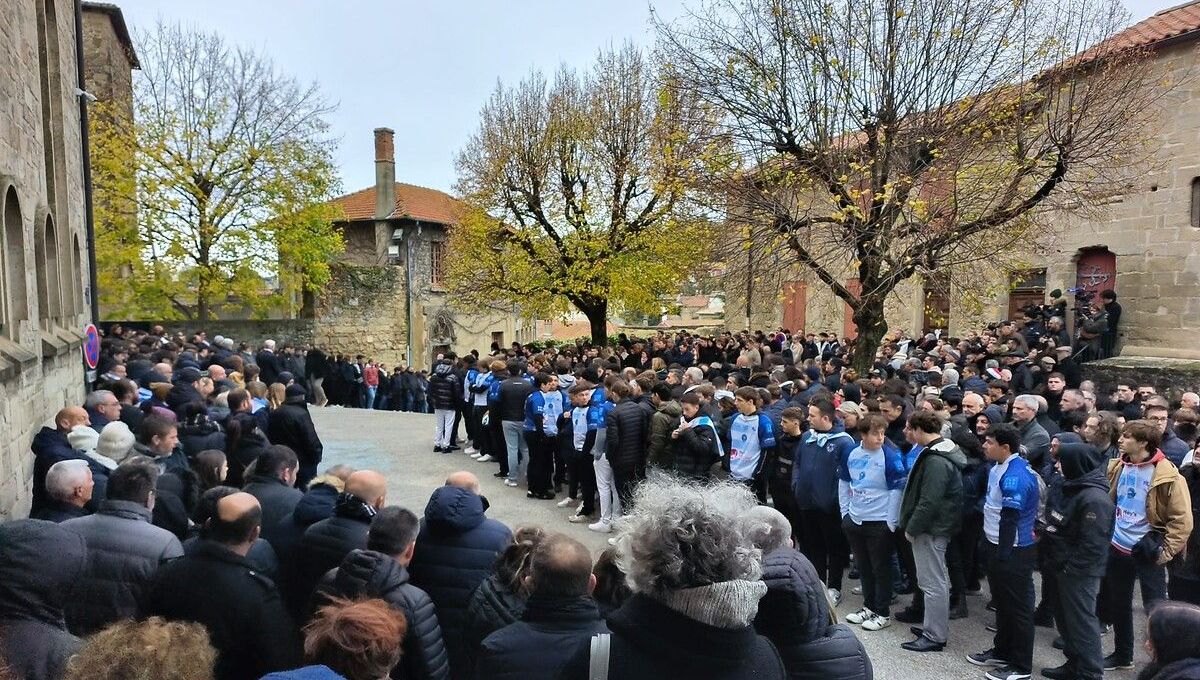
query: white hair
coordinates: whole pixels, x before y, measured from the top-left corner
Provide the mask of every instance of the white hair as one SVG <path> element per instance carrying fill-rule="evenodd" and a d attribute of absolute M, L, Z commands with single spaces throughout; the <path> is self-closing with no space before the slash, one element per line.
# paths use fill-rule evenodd
<path fill-rule="evenodd" d="M 76 487 L 84 485 L 90 475 L 89 465 L 86 461 L 78 459 L 71 459 L 58 462 L 51 466 L 46 474 L 45 487 L 48 495 L 59 501 L 67 501 L 71 498 Z"/>
<path fill-rule="evenodd" d="M 86 409 L 94 409 L 101 405 L 110 397 L 116 400 L 115 396 L 110 390 L 95 390 L 87 395 L 84 404 Z"/>
<path fill-rule="evenodd" d="M 704 373 L 697 367 L 690 367 L 685 370 L 685 375 L 690 378 L 691 382 L 695 384 L 701 383 L 704 379 Z"/>
<path fill-rule="evenodd" d="M 755 547 L 744 530 L 742 518 L 757 505 L 753 492 L 744 485 L 733 482 L 706 484 L 684 480 L 658 472 L 641 484 L 635 494 L 633 512 L 618 521 L 618 564 L 633 592 L 653 595 L 735 580 L 757 581 L 761 575 L 761 551 Z"/>
<path fill-rule="evenodd" d="M 789 520 L 777 510 L 768 506 L 758 505 L 747 513 L 744 519 L 744 529 L 754 546 L 761 550 L 764 555 L 780 548 L 789 546 L 792 535 L 792 526 Z"/>
<path fill-rule="evenodd" d="M 274 351 L 276 344 L 273 339 L 268 339 L 263 342 L 263 347 Z"/>
<path fill-rule="evenodd" d="M 1021 394 L 1014 398 L 1013 403 L 1015 404 L 1019 403 L 1036 412 L 1040 411 L 1041 404 L 1038 400 L 1037 396 L 1029 394 Z"/>

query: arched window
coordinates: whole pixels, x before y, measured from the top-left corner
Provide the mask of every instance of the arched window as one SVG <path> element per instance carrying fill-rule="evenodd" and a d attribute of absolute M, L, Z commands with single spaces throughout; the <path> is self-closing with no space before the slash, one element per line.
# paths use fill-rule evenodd
<path fill-rule="evenodd" d="M 24 228 L 23 218 L 15 187 L 10 186 L 3 196 L 2 210 L 3 240 L 3 255 L 2 290 L 6 295 L 0 293 L 0 317 L 3 327 L 2 334 L 17 341 L 21 321 L 29 319 L 27 292 Z"/>
<path fill-rule="evenodd" d="M 72 239 L 71 250 L 72 254 L 71 261 L 71 288 L 67 293 L 67 303 L 74 314 L 79 314 L 85 311 L 83 301 L 83 276 L 81 268 L 82 262 L 80 236 L 76 233 Z"/>
<path fill-rule="evenodd" d="M 49 327 L 51 323 L 61 318 L 61 283 L 57 234 L 52 216 L 48 214 L 39 226 L 35 245 L 39 317 L 43 322 L 43 327 Z"/>
<path fill-rule="evenodd" d="M 1200 177 L 1193 179 L 1191 183 L 1190 202 L 1190 225 L 1194 228 L 1200 229 Z"/>

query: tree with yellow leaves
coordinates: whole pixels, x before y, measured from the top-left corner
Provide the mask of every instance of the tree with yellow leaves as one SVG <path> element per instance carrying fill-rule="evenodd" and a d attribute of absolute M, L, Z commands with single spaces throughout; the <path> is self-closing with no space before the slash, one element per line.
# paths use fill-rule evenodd
<path fill-rule="evenodd" d="M 338 182 L 333 161 L 334 145 L 324 118 L 332 110 L 314 85 L 304 86 L 279 72 L 266 56 L 228 45 L 218 36 L 161 24 L 138 38 L 142 70 L 135 82 L 133 112 L 110 106 L 96 106 L 91 130 L 96 201 L 98 289 L 109 318 L 191 319 L 208 321 L 224 304 L 261 313 L 312 293 L 329 280 L 329 265 L 344 246 L 333 223 L 341 214 L 326 201 L 337 193 Z"/>
<path fill-rule="evenodd" d="M 807 272 L 847 304 L 859 332 L 853 365 L 868 368 L 887 329 L 883 305 L 904 280 L 954 272 L 973 280 L 1011 260 L 1022 261 L 1052 240 L 1063 217 L 1100 208 L 1125 187 L 1150 156 L 1152 126 L 1158 103 L 1168 89 L 1144 52 L 1109 40 L 1128 20 L 1119 0 L 710 0 L 676 23 L 658 25 L 662 59 L 671 66 L 680 98 L 695 98 L 722 112 L 722 123 L 713 133 L 735 147 L 738 161 L 729 172 L 697 177 L 700 189 L 725 204 L 731 219 L 748 227 L 727 231 Z"/>
<path fill-rule="evenodd" d="M 484 307 L 499 302 L 519 305 L 524 311 L 545 316 L 566 313 L 572 306 L 588 317 L 593 341 L 604 342 L 608 315 L 619 311 L 659 313 L 662 296 L 675 293 L 679 284 L 705 256 L 714 234 L 705 214 L 690 200 L 688 176 L 720 156 L 709 133 L 713 119 L 703 109 L 662 83 L 669 74 L 658 72 L 638 49 L 628 46 L 600 53 L 590 72 L 581 75 L 564 67 L 551 82 L 536 72 L 514 87 L 499 86 L 481 111 L 479 127 L 458 157 L 459 192 L 466 209 L 451 234 L 448 279 L 458 302 Z"/>

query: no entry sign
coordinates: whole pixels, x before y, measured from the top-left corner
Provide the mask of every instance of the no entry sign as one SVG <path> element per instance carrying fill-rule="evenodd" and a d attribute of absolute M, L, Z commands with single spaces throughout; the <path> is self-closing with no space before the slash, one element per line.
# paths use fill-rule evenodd
<path fill-rule="evenodd" d="M 94 324 L 88 324 L 84 330 L 84 335 L 83 352 L 85 361 L 89 369 L 96 369 L 100 355 L 100 339 L 98 331 Z"/>

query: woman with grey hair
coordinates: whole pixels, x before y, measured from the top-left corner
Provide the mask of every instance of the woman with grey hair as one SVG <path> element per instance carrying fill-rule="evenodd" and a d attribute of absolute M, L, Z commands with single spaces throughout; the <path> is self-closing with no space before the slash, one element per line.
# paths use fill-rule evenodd
<path fill-rule="evenodd" d="M 751 624 L 767 587 L 761 580 L 761 554 L 744 529 L 742 518 L 756 506 L 756 498 L 746 486 L 734 483 L 705 485 L 656 474 L 637 488 L 632 513 L 622 518 L 617 525 L 617 563 L 634 595 L 607 618 L 612 637 L 592 641 L 599 661 L 606 658 L 609 678 L 631 680 L 683 677 L 693 680 L 782 680 L 787 677 L 779 655 L 771 641 L 757 634 Z M 559 677 L 570 680 L 591 678 L 592 648 L 584 646 Z"/>

